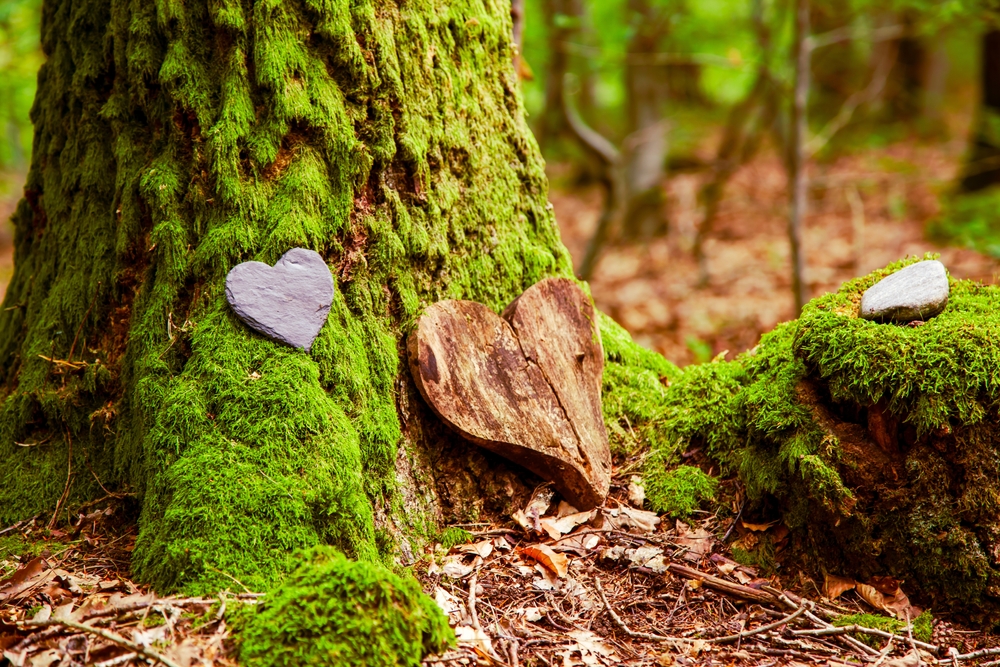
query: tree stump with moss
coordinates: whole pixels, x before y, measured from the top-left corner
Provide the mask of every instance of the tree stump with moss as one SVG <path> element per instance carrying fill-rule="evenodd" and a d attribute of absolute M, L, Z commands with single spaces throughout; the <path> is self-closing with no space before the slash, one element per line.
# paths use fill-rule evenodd
<path fill-rule="evenodd" d="M 756 509 L 769 508 L 793 531 L 791 557 L 804 560 L 810 572 L 826 571 L 863 580 L 876 575 L 898 578 L 909 595 L 939 611 L 950 610 L 973 620 L 1000 621 L 1000 295 L 1000 288 L 953 280 L 948 308 L 929 321 L 913 324 L 880 324 L 859 318 L 860 297 L 869 286 L 912 261 L 902 262 L 845 284 L 840 291 L 811 301 L 799 320 L 781 325 L 733 363 L 718 362 L 687 368 L 665 396 L 656 426 L 660 440 L 647 468 L 651 499 L 663 507 L 672 497 L 656 493 L 687 446 L 701 446 L 730 472 L 739 475 Z"/>

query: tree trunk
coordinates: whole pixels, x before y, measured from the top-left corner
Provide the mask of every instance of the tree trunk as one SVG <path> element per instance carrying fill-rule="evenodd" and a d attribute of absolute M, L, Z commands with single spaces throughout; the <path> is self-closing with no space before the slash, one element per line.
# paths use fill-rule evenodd
<path fill-rule="evenodd" d="M 451 434 L 421 401 L 405 364 L 405 334 L 423 307 L 442 298 L 467 298 L 500 310 L 529 285 L 548 275 L 571 275 L 571 262 L 558 237 L 540 156 L 526 125 L 512 62 L 510 3 L 462 5 L 393 2 L 279 3 L 127 3 L 116 0 L 50 0 L 44 6 L 42 40 L 46 55 L 33 112 L 35 148 L 24 196 L 15 213 L 16 267 L 0 317 L 0 523 L 61 510 L 107 492 L 133 492 L 141 509 L 133 574 L 163 590 L 203 591 L 231 585 L 230 576 L 257 590 L 274 582 L 291 565 L 289 551 L 325 542 L 361 559 L 409 558 L 409 538 L 432 534 L 444 520 L 476 520 L 522 500 L 537 479 Z M 224 299 L 224 277 L 235 264 L 254 259 L 271 264 L 293 246 L 318 250 L 335 274 L 332 312 L 308 354 L 252 333 L 234 315 Z"/>
<path fill-rule="evenodd" d="M 810 50 L 807 44 L 809 32 L 809 0 L 796 0 L 795 45 L 795 83 L 791 119 L 791 132 L 788 156 L 788 171 L 790 200 L 790 210 L 788 226 L 792 274 L 792 290 L 797 314 L 800 313 L 808 298 L 805 277 L 805 263 L 802 236 L 802 229 L 807 203 L 807 187 L 805 169 L 805 150 L 809 85 Z"/>
<path fill-rule="evenodd" d="M 662 111 L 666 87 L 665 68 L 654 61 L 654 55 L 666 31 L 666 10 L 657 10 L 646 0 L 630 0 L 628 7 L 637 22 L 628 47 L 629 58 L 625 71 L 628 106 L 629 134 L 623 142 L 624 170 L 627 198 L 623 230 L 625 238 L 647 238 L 660 230 L 664 223 L 662 183 L 667 152 L 667 133 Z"/>
<path fill-rule="evenodd" d="M 960 184 L 960 191 L 967 193 L 983 190 L 1000 182 L 1000 30 L 990 30 L 981 37 L 981 103 L 975 123 L 971 144 Z"/>

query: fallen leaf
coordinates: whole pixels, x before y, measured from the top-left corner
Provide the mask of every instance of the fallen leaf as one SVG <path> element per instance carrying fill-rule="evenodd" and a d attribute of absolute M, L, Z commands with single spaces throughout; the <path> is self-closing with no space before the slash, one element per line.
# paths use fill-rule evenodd
<path fill-rule="evenodd" d="M 560 540 L 559 544 L 564 547 L 575 550 L 579 552 L 586 552 L 598 546 L 601 540 L 600 535 L 592 533 L 584 535 L 572 535 L 564 539 Z"/>
<path fill-rule="evenodd" d="M 539 522 L 542 529 L 553 539 L 558 539 L 564 535 L 569 533 L 579 525 L 591 520 L 596 512 L 596 510 L 585 512 L 578 512 L 560 517 L 561 518 L 543 517 Z"/>
<path fill-rule="evenodd" d="M 502 551 L 510 551 L 512 548 L 511 544 L 507 541 L 505 537 L 501 535 L 493 539 L 493 543 L 495 548 Z"/>
<path fill-rule="evenodd" d="M 859 595 L 871 606 L 879 610 L 886 610 L 884 597 L 874 587 L 867 584 L 857 583 L 855 588 Z"/>
<path fill-rule="evenodd" d="M 677 534 L 674 540 L 678 545 L 687 549 L 684 558 L 692 562 L 696 562 L 712 550 L 713 537 L 711 533 L 701 527 L 693 530 L 685 523 L 678 520 L 675 525 L 675 529 Z"/>
<path fill-rule="evenodd" d="M 455 579 L 460 579 L 469 575 L 475 568 L 473 564 L 468 565 L 464 563 L 463 557 L 459 555 L 453 555 L 445 558 L 444 562 L 441 568 L 441 573 L 445 576 Z"/>
<path fill-rule="evenodd" d="M 52 607 L 48 604 L 43 604 L 34 615 L 31 619 L 32 622 L 42 622 L 47 621 L 51 618 L 52 612 Z"/>
<path fill-rule="evenodd" d="M 922 613 L 922 609 L 911 604 L 908 598 L 901 588 L 897 587 L 894 594 L 891 597 L 883 595 L 885 607 L 892 615 L 899 619 L 907 622 L 917 618 Z"/>
<path fill-rule="evenodd" d="M 837 599 L 840 595 L 856 586 L 857 582 L 853 579 L 842 577 L 836 575 L 826 574 L 824 580 L 824 586 L 823 595 L 831 601 Z"/>
<path fill-rule="evenodd" d="M 576 645 L 570 649 L 579 651 L 584 664 L 591 665 L 607 664 L 609 662 L 615 664 L 619 663 L 619 657 L 611 646 L 606 643 L 596 634 L 587 630 L 577 629 L 567 633 L 569 637 L 576 641 Z M 604 660 L 600 662 L 588 661 L 588 657 L 598 657 Z"/>
<path fill-rule="evenodd" d="M 746 528 L 751 531 L 758 532 L 765 532 L 779 522 L 777 520 L 769 523 L 761 524 L 754 523 L 750 523 L 745 521 L 741 521 L 742 525 Z"/>
<path fill-rule="evenodd" d="M 663 554 L 663 549 L 656 547 L 638 547 L 640 548 L 630 549 L 625 552 L 633 566 L 645 566 L 646 563 Z"/>
<path fill-rule="evenodd" d="M 630 504 L 637 508 L 642 508 L 645 500 L 645 492 L 641 477 L 633 474 L 630 478 L 628 486 L 628 500 Z"/>
<path fill-rule="evenodd" d="M 578 513 L 578 509 L 564 500 L 560 500 L 556 512 L 556 518 L 560 518 Z"/>
<path fill-rule="evenodd" d="M 568 570 L 569 558 L 563 554 L 555 552 L 550 546 L 540 544 L 524 547 L 521 551 L 530 558 L 534 559 L 561 578 L 565 577 Z"/>
<path fill-rule="evenodd" d="M 733 575 L 741 584 L 746 585 L 755 579 L 755 578 L 738 569 L 733 572 Z"/>
<path fill-rule="evenodd" d="M 884 663 L 885 667 L 919 667 L 922 662 L 920 655 L 917 650 L 913 650 L 904 657 L 890 660 Z"/>
<path fill-rule="evenodd" d="M 874 576 L 869 578 L 867 583 L 883 594 L 883 596 L 891 597 L 895 595 L 899 589 L 899 581 L 891 576 Z"/>
<path fill-rule="evenodd" d="M 541 620 L 544 615 L 541 608 L 537 607 L 526 607 L 528 608 L 517 609 L 515 613 L 523 617 L 527 622 L 535 622 Z"/>
<path fill-rule="evenodd" d="M 459 552 L 473 554 L 477 555 L 485 560 L 493 551 L 493 544 L 491 540 L 485 540 L 477 543 L 461 545 L 456 548 Z"/>
<path fill-rule="evenodd" d="M 605 511 L 604 516 L 610 524 L 613 529 L 625 529 L 634 528 L 640 531 L 647 533 L 653 532 L 661 520 L 655 513 L 622 505 L 620 507 Z"/>
<path fill-rule="evenodd" d="M 458 599 L 446 590 L 440 587 L 436 587 L 434 594 L 434 600 L 445 615 L 450 616 L 453 614 L 459 614 L 462 610 L 462 606 Z"/>

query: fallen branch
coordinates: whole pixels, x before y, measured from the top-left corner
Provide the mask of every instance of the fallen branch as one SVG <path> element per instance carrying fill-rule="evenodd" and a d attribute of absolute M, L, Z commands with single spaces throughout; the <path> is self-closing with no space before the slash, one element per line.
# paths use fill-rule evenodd
<path fill-rule="evenodd" d="M 853 624 L 848 626 L 825 627 L 817 629 L 795 630 L 791 631 L 792 635 L 797 636 L 834 636 L 851 634 L 856 633 L 868 634 L 892 640 L 901 640 L 905 642 L 911 642 L 911 640 L 906 637 L 878 629 Z M 911 643 L 915 646 L 933 653 L 940 653 L 940 647 L 913 639 Z"/>
<path fill-rule="evenodd" d="M 670 562 L 668 566 L 668 571 L 685 578 L 699 581 L 705 586 L 733 596 L 766 604 L 775 604 L 775 595 L 743 585 L 734 583 L 696 569 Z M 791 605 L 796 609 L 800 605 Z"/>
<path fill-rule="evenodd" d="M 168 667 L 179 667 L 181 666 L 157 652 L 133 642 L 111 632 L 74 621 L 49 619 L 45 621 L 25 621 L 16 623 L 20 627 L 42 627 L 63 626 L 87 633 L 93 634 L 122 647 L 139 654 L 153 661 L 158 662 Z"/>
<path fill-rule="evenodd" d="M 797 618 L 809 610 L 811 603 L 805 601 L 798 609 L 783 618 L 771 623 L 754 629 L 755 630 L 741 632 L 736 634 L 712 639 L 708 642 L 714 644 L 724 644 L 736 642 L 752 636 L 758 634 L 772 630 L 784 625 Z"/>

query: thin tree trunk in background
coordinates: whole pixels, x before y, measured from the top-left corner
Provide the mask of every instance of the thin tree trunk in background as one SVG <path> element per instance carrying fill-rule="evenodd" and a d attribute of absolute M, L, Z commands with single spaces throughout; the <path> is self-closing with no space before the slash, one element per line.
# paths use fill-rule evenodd
<path fill-rule="evenodd" d="M 568 56 L 564 46 L 568 36 L 568 31 L 564 21 L 560 21 L 559 17 L 563 12 L 564 0 L 545 0 L 543 5 L 549 50 L 549 58 L 545 81 L 545 103 L 540 124 L 537 130 L 538 145 L 544 148 L 550 145 L 566 128 L 562 100 L 563 78 L 568 69 Z"/>
<path fill-rule="evenodd" d="M 800 313 L 807 299 L 804 276 L 805 268 L 802 244 L 802 228 L 806 205 L 805 149 L 807 126 L 807 103 L 808 99 L 810 51 L 807 41 L 809 33 L 809 0 L 796 0 L 795 58 L 795 84 L 792 110 L 791 135 L 788 159 L 788 172 L 791 203 L 788 227 L 791 254 L 792 276 L 792 287 L 797 313 Z"/>
<path fill-rule="evenodd" d="M 664 223 L 662 183 L 667 152 L 667 133 L 662 111 L 665 88 L 664 67 L 644 60 L 640 55 L 656 53 L 667 26 L 666 11 L 653 8 L 648 0 L 630 0 L 628 7 L 639 23 L 628 46 L 630 57 L 625 70 L 628 105 L 629 134 L 623 143 L 624 165 L 624 177 L 627 189 L 627 201 L 623 230 L 626 238 L 647 238 L 658 232 Z"/>
<path fill-rule="evenodd" d="M 894 121 L 903 120 L 914 120 L 920 116 L 927 65 L 927 49 L 925 43 L 916 33 L 915 18 L 911 12 L 904 12 L 894 21 L 904 26 L 904 33 L 894 44 L 888 42 L 886 47 L 896 46 L 896 62 L 890 74 L 886 92 L 886 100 L 890 119 Z"/>
<path fill-rule="evenodd" d="M 960 191 L 966 193 L 978 191 L 1000 183 L 1000 30 L 990 30 L 983 35 L 981 43 L 981 76 L 982 96 L 971 145 L 960 186 Z"/>
<path fill-rule="evenodd" d="M 511 0 L 512 40 L 512 45 L 514 49 L 513 62 L 514 66 L 514 70 L 520 77 L 523 70 L 521 64 L 523 48 L 523 37 L 525 14 L 525 0 Z"/>

